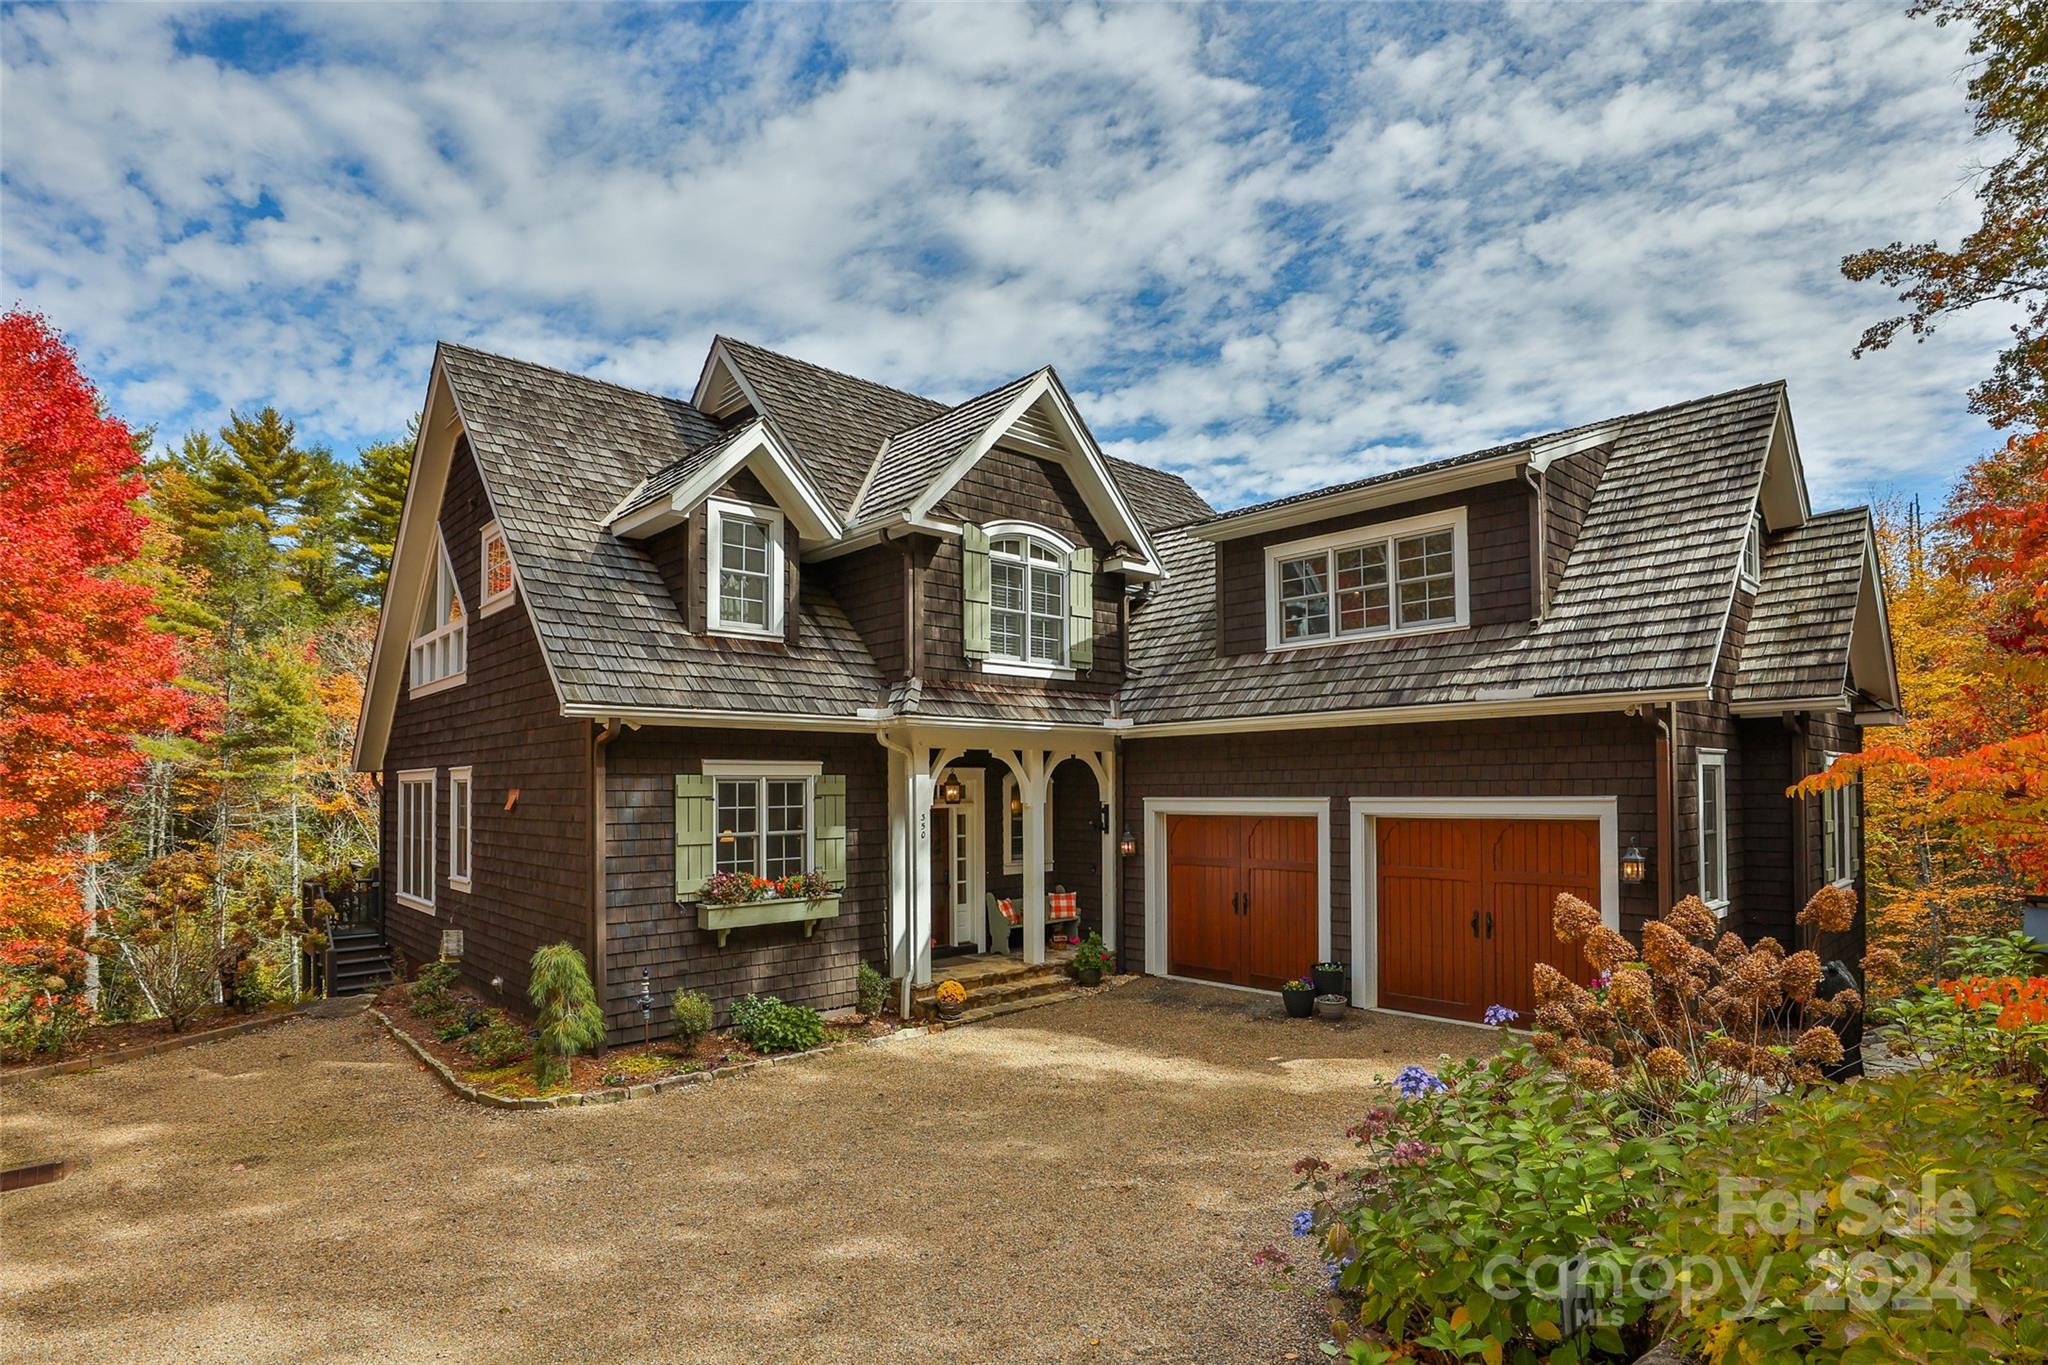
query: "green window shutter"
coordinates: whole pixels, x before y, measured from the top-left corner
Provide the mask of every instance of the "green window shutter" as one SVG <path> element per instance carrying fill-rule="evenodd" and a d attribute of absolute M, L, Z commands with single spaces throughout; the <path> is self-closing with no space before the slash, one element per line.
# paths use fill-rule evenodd
<path fill-rule="evenodd" d="M 714 779 L 709 776 L 678 774 L 676 778 L 675 844 L 676 894 L 678 901 L 696 896 L 714 869 Z"/>
<path fill-rule="evenodd" d="M 1093 666 L 1095 556 L 1092 549 L 1084 546 L 1073 551 L 1068 558 L 1069 661 L 1076 669 L 1087 669 Z"/>
<path fill-rule="evenodd" d="M 844 775 L 825 774 L 818 777 L 815 783 L 813 820 L 814 826 L 813 838 L 817 869 L 836 888 L 844 886 L 846 874 L 846 779 Z"/>
<path fill-rule="evenodd" d="M 989 654 L 991 629 L 991 577 L 988 535 L 980 526 L 969 524 L 962 527 L 963 631 L 964 652 L 969 659 L 982 660 Z"/>

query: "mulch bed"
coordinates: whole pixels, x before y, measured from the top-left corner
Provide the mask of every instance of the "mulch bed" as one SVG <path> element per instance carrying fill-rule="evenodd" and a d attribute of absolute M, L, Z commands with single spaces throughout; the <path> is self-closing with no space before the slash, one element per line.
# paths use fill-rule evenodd
<path fill-rule="evenodd" d="M 580 1055 L 569 1060 L 569 1076 L 563 1084 L 543 1091 L 534 1086 L 530 1059 L 494 1068 L 484 1067 L 456 1041 L 441 1041 L 437 1036 L 438 1023 L 412 1011 L 408 986 L 401 983 L 387 988 L 377 999 L 377 1009 L 465 1083 L 493 1094 L 525 1098 L 607 1090 L 645 1084 L 673 1076 L 712 1071 L 774 1056 L 802 1054 L 765 1054 L 728 1035 L 713 1032 L 686 1050 L 673 1039 L 609 1048 L 602 1057 Z M 881 1037 L 897 1030 L 893 1019 L 827 1019 L 824 1044 Z M 487 1003 L 468 991 L 458 989 L 449 992 L 452 1001 L 482 1006 Z M 513 1016 L 522 1027 L 529 1022 Z"/>
<path fill-rule="evenodd" d="M 176 1033 L 161 1019 L 93 1025 L 56 1055 L 43 1055 L 25 1060 L 0 1060 L 0 1078 L 15 1073 L 34 1071 L 60 1063 L 92 1063 L 112 1053 L 153 1044 L 173 1043 L 181 1045 L 204 1040 L 211 1034 L 230 1032 L 252 1020 L 293 1011 L 296 1005 L 280 1004 L 244 1012 L 225 1006 L 210 1007 Z"/>

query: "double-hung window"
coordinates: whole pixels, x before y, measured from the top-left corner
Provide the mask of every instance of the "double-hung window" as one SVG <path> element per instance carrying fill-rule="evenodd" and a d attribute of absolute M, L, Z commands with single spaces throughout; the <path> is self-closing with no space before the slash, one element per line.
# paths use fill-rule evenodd
<path fill-rule="evenodd" d="M 1067 551 L 1037 537 L 1024 534 L 1003 534 L 990 539 L 990 625 L 989 658 L 1018 663 L 1063 666 L 1067 663 Z"/>
<path fill-rule="evenodd" d="M 448 813 L 449 859 L 448 881 L 451 889 L 465 891 L 471 890 L 472 805 L 472 769 L 464 766 L 450 769 Z"/>
<path fill-rule="evenodd" d="M 1699 836 L 1699 893 L 1702 900 L 1717 912 L 1724 911 L 1729 901 L 1728 885 L 1726 753 L 1721 750 L 1700 750 L 1698 757 L 1698 786 L 1697 809 Z"/>
<path fill-rule="evenodd" d="M 1822 793 L 1823 868 L 1825 877 L 1830 883 L 1843 884 L 1853 881 L 1860 869 L 1860 804 L 1858 800 L 1858 782 L 1853 780 L 1847 785 Z M 1840 754 L 1830 753 L 1824 756 L 1830 766 Z"/>
<path fill-rule="evenodd" d="M 419 611 L 411 647 L 411 687 L 416 694 L 430 687 L 452 686 L 463 681 L 466 664 L 466 614 L 460 589 L 445 546 L 437 529 L 433 571 Z"/>
<path fill-rule="evenodd" d="M 1272 547 L 1267 552 L 1270 648 L 1464 625 L 1466 620 L 1465 521 L 1463 508 L 1449 513 Z"/>
<path fill-rule="evenodd" d="M 397 839 L 397 896 L 401 903 L 430 913 L 434 912 L 436 879 L 436 769 L 401 771 L 398 776 Z"/>
<path fill-rule="evenodd" d="M 784 519 L 780 512 L 716 499 L 709 501 L 707 535 L 709 622 L 714 632 L 778 637 L 783 633 Z"/>
<path fill-rule="evenodd" d="M 812 868 L 811 828 L 817 766 L 776 767 L 771 765 L 705 763 L 705 774 L 713 777 L 714 871 L 776 879 L 803 874 Z"/>

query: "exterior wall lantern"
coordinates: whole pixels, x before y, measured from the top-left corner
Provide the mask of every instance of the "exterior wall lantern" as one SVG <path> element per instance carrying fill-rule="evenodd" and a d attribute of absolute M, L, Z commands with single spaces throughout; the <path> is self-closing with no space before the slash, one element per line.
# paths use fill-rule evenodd
<path fill-rule="evenodd" d="M 1010 813 L 1014 815 L 1023 813 L 1023 803 L 1021 797 L 1021 790 L 1013 790 L 1009 805 Z"/>
<path fill-rule="evenodd" d="M 1638 884 L 1645 880 L 1647 873 L 1647 860 L 1639 848 L 1631 845 L 1620 860 L 1620 876 L 1623 883 Z"/>
<path fill-rule="evenodd" d="M 1134 856 L 1137 851 L 1137 839 L 1127 826 L 1121 836 L 1118 847 L 1120 855 L 1126 857 Z"/>
<path fill-rule="evenodd" d="M 963 784 L 957 775 L 949 771 L 940 788 L 940 795 L 942 802 L 948 805 L 957 805 L 963 801 L 965 793 Z"/>

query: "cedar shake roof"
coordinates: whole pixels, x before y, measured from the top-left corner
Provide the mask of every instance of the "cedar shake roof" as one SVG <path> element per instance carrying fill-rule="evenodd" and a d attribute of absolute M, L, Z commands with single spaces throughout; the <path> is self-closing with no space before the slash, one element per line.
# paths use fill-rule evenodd
<path fill-rule="evenodd" d="M 1783 393 L 1782 383 L 1770 383 L 1625 417 L 1543 621 L 1223 656 L 1216 652 L 1214 596 L 1215 547 L 1181 529 L 1159 537 L 1168 575 L 1133 617 L 1131 649 L 1136 676 L 1124 689 L 1124 710 L 1136 724 L 1287 714 L 1706 688 L 1710 681 Z M 1499 446 L 1457 462 L 1513 449 Z"/>
<path fill-rule="evenodd" d="M 854 510 L 852 522 L 857 525 L 904 514 L 970 443 L 984 432 L 1011 402 L 1040 375 L 1042 370 L 1019 377 L 935 415 L 917 425 L 887 437 L 876 458 L 873 473 Z"/>
<path fill-rule="evenodd" d="M 806 585 L 798 605 L 797 642 L 785 645 L 692 634 L 646 548 L 611 536 L 605 523 L 622 490 L 719 440 L 720 431 L 689 404 L 445 343 L 438 353 L 520 575 L 522 590 L 565 705 L 632 709 L 696 709 L 838 715 L 876 703 L 884 688 L 878 668 L 845 614 L 822 588 Z"/>
<path fill-rule="evenodd" d="M 1868 510 L 1859 507 L 1815 515 L 1801 526 L 1768 538 L 1764 549 L 1760 584 L 1752 607 L 1731 701 L 1738 706 L 1778 701 L 1795 702 L 1840 695 L 1848 685 L 1848 659 L 1871 527 Z"/>
<path fill-rule="evenodd" d="M 712 463 L 722 451 L 744 435 L 753 424 L 749 421 L 680 457 L 640 482 L 604 519 L 608 524 L 668 496 L 700 470 Z"/>

